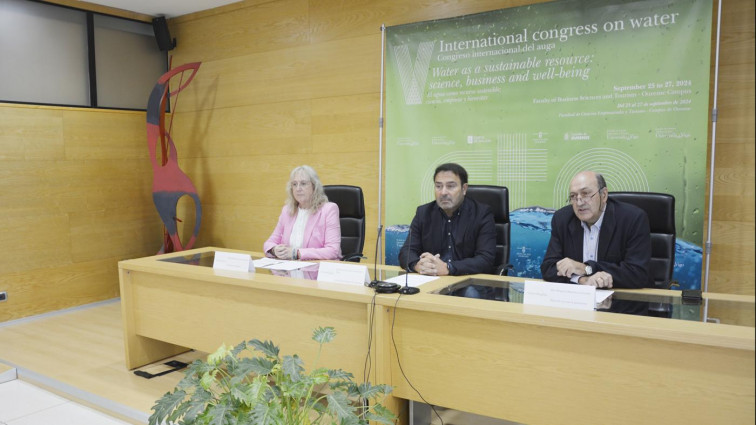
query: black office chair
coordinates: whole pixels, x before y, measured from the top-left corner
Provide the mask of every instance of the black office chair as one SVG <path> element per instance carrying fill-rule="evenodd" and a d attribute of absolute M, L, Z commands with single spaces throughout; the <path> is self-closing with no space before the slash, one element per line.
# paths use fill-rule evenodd
<path fill-rule="evenodd" d="M 466 196 L 479 202 L 490 206 L 493 211 L 496 231 L 496 256 L 495 261 L 496 267 L 496 273 L 500 275 L 506 275 L 512 267 L 509 263 L 510 251 L 510 239 L 511 225 L 509 217 L 509 209 L 508 190 L 505 186 L 482 185 L 468 185 Z"/>
<path fill-rule="evenodd" d="M 644 192 L 610 192 L 609 196 L 613 199 L 634 205 L 644 210 L 649 218 L 652 245 L 651 272 L 656 288 L 661 289 L 669 289 L 671 285 L 674 266 L 676 234 L 675 223 L 675 200 L 674 196 L 662 193 Z"/>
<path fill-rule="evenodd" d="M 341 241 L 342 261 L 359 262 L 361 258 L 364 258 L 362 252 L 364 246 L 365 236 L 365 215 L 364 199 L 362 189 L 356 186 L 342 185 L 323 185 L 324 191 L 329 200 L 337 204 L 339 208 L 340 223 L 341 229 Z"/>

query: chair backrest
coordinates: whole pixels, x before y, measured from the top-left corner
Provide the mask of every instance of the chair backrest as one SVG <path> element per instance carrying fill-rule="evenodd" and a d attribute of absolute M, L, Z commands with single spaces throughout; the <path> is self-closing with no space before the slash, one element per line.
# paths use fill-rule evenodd
<path fill-rule="evenodd" d="M 510 248 L 510 227 L 508 190 L 505 186 L 482 185 L 468 185 L 466 196 L 476 201 L 490 206 L 493 212 L 496 231 L 496 255 L 495 264 L 497 268 L 501 266 L 509 264 Z"/>
<path fill-rule="evenodd" d="M 644 210 L 649 218 L 652 248 L 651 271 L 654 282 L 657 288 L 665 289 L 669 288 L 673 273 L 674 265 L 676 235 L 675 222 L 675 197 L 669 194 L 648 192 L 610 192 L 609 196 L 618 201 L 634 205 Z"/>
<path fill-rule="evenodd" d="M 363 193 L 361 187 L 346 185 L 324 185 L 324 191 L 330 202 L 336 203 L 339 208 L 341 231 L 341 247 L 343 259 L 359 262 L 359 258 L 362 254 L 365 240 L 365 210 Z"/>

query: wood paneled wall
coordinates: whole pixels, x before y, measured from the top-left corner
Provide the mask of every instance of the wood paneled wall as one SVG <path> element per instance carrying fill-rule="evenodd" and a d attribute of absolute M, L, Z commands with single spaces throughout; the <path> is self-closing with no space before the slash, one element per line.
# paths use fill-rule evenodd
<path fill-rule="evenodd" d="M 365 253 L 372 262 L 378 219 L 378 173 L 381 27 L 523 5 L 534 1 L 358 0 L 249 0 L 168 21 L 179 47 L 172 51 L 174 65 L 195 61 L 204 62 L 195 80 L 179 97 L 173 129 L 181 167 L 194 180 L 203 203 L 203 221 L 198 246 L 213 245 L 259 251 L 274 226 L 285 196 L 284 187 L 290 170 L 301 163 L 314 166 L 324 184 L 352 184 L 364 187 L 368 217 Z M 0 291 L 8 291 L 9 301 L 0 304 L 0 322 L 117 296 L 117 260 L 154 254 L 160 246 L 161 228 L 150 195 L 151 173 L 147 156 L 144 113 L 9 105 L 0 105 Z M 710 291 L 754 295 L 754 4 L 752 0 L 725 0 L 723 8 L 711 266 Z M 191 205 L 181 205 L 188 217 Z"/>
<path fill-rule="evenodd" d="M 724 0 L 722 6 L 718 99 L 718 122 L 716 126 L 714 177 L 714 192 L 712 210 L 711 251 L 708 290 L 714 292 L 754 295 L 755 267 L 755 193 L 755 127 L 754 48 L 754 2 L 749 0 Z M 711 162 L 711 138 L 710 134 L 707 165 Z M 708 217 L 709 202 L 704 216 Z"/>
<path fill-rule="evenodd" d="M 93 302 L 118 296 L 117 260 L 155 254 L 160 247 L 161 231 L 151 199 L 151 173 L 147 151 L 144 113 L 0 104 L 0 280 L 0 291 L 8 291 L 8 301 L 0 303 L 0 322 Z"/>

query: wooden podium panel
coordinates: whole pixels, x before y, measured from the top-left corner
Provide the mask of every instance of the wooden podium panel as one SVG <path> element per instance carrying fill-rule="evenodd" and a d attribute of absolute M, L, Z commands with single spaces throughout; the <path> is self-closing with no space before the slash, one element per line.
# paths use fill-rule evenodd
<path fill-rule="evenodd" d="M 311 339 L 313 330 L 321 326 L 334 326 L 338 336 L 323 348 L 321 359 L 327 367 L 340 367 L 355 373 L 362 369 L 367 343 L 367 316 L 364 304 L 254 288 L 165 276 L 158 279 L 143 272 L 131 272 L 132 297 L 131 302 L 135 309 L 134 332 L 140 336 L 206 352 L 214 352 L 221 344 L 234 345 L 249 339 L 272 340 L 281 350 L 282 354 L 298 354 L 304 359 L 315 359 L 318 344 Z"/>
<path fill-rule="evenodd" d="M 673 424 L 754 423 L 754 351 L 698 345 L 613 334 L 510 322 L 423 311 L 402 309 L 397 312 L 394 335 L 403 370 L 428 403 L 527 424 Z M 391 371 L 395 396 L 423 402 L 395 366 Z"/>
<path fill-rule="evenodd" d="M 213 352 L 222 344 L 231 345 L 250 339 L 271 340 L 281 349 L 282 354 L 298 354 L 309 368 L 316 357 L 318 344 L 311 339 L 313 330 L 321 326 L 333 326 L 338 336 L 323 348 L 319 366 L 344 369 L 361 377 L 368 346 L 368 304 L 371 295 L 365 287 L 344 288 L 340 291 L 329 290 L 327 285 L 301 279 L 286 278 L 259 273 L 237 274 L 216 271 L 211 268 L 159 262 L 151 258 L 121 262 L 121 291 L 127 367 L 135 368 L 190 349 Z"/>

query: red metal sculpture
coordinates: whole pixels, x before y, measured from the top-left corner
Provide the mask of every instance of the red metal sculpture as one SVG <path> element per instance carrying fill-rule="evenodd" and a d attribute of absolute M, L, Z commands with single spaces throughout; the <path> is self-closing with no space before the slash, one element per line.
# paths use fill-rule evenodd
<path fill-rule="evenodd" d="M 159 78 L 150 95 L 147 107 L 147 134 L 148 144 L 153 173 L 153 182 L 152 186 L 153 200 L 164 226 L 164 241 L 159 253 L 165 253 L 190 249 L 195 242 L 198 235 L 201 221 L 202 210 L 197 190 L 189 178 L 178 166 L 176 147 L 170 134 L 170 130 L 166 131 L 165 124 L 165 110 L 168 97 L 174 97 L 190 83 L 199 69 L 201 62 L 194 62 L 185 64 L 170 70 Z M 178 234 L 176 213 L 178 200 L 184 196 L 189 196 L 194 200 L 195 208 L 195 223 L 193 233 L 189 241 L 183 245 Z M 169 80 L 180 74 L 181 80 L 176 90 L 169 92 Z M 162 155 L 159 160 L 157 156 L 157 146 L 159 140 Z M 190 71 L 189 77 L 183 83 L 183 76 L 185 71 Z"/>

